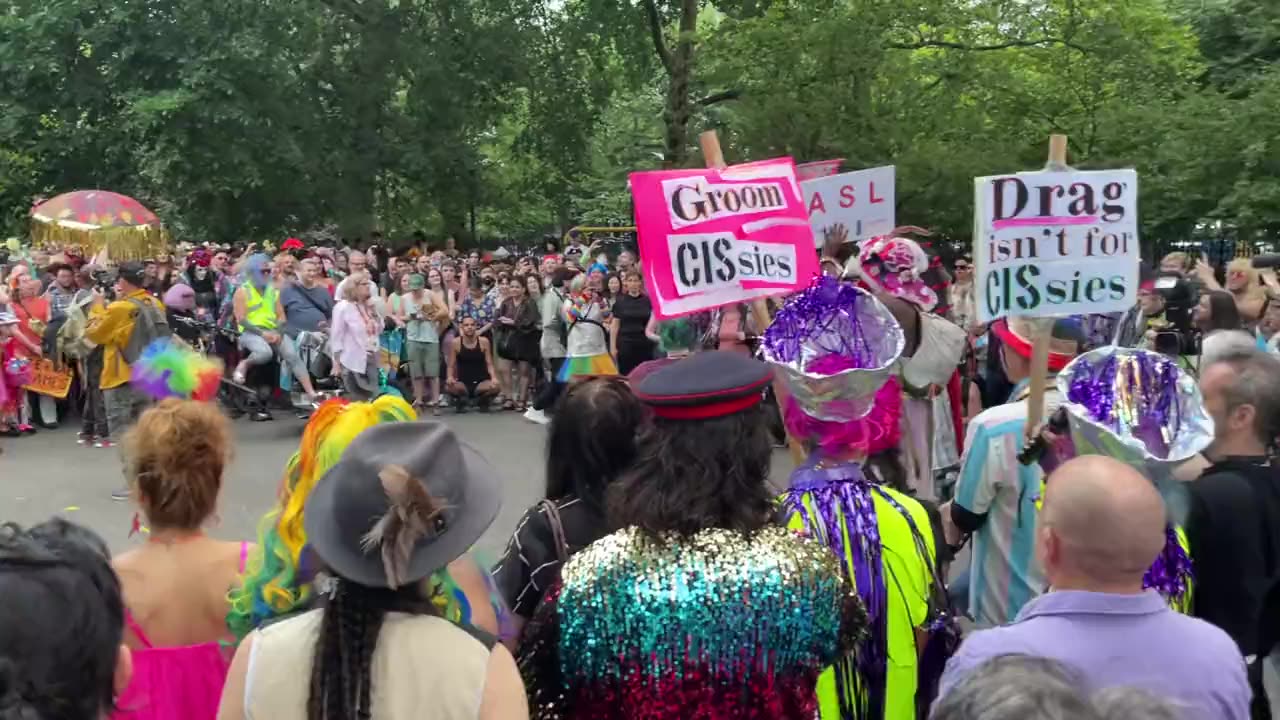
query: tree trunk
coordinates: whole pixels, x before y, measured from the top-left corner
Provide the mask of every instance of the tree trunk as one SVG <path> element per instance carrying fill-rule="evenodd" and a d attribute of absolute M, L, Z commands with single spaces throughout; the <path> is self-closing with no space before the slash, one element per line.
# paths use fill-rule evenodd
<path fill-rule="evenodd" d="M 681 16 L 677 43 L 670 61 L 667 106 L 665 117 L 667 129 L 664 156 L 664 166 L 669 168 L 684 166 L 687 157 L 688 127 L 691 115 L 690 84 L 692 75 L 695 37 L 700 0 L 681 0 Z"/>

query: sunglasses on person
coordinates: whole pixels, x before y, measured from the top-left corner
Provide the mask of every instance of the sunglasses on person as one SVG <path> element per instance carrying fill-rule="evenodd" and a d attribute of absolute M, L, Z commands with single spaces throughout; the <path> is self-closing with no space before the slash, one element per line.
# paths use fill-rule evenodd
<path fill-rule="evenodd" d="M 954 268 L 958 271 L 964 271 L 972 269 L 971 265 L 963 263 L 957 263 Z"/>

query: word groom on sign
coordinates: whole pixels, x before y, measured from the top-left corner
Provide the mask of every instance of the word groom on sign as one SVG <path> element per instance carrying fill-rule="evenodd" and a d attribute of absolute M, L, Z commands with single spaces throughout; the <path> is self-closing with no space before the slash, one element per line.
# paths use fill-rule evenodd
<path fill-rule="evenodd" d="M 640 172 L 630 175 L 645 279 L 657 317 L 663 319 L 805 287 L 818 270 L 808 219 L 792 160 L 785 158 L 718 169 Z"/>
<path fill-rule="evenodd" d="M 1122 311 L 1136 303 L 1140 249 L 1137 228 L 1137 178 L 1135 170 L 1026 173 L 977 179 L 973 258 L 977 271 L 975 286 L 979 317 L 984 323 L 1008 315 L 1051 316 Z"/>

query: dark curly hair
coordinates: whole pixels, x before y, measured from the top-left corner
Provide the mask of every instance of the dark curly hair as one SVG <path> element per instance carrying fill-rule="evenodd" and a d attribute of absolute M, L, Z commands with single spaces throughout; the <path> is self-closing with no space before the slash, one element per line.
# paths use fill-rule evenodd
<path fill-rule="evenodd" d="M 771 442 L 762 407 L 758 405 L 743 412 L 710 420 L 690 421 L 655 418 L 640 433 L 636 463 L 608 491 L 608 509 L 611 523 L 618 527 L 636 526 L 655 534 L 670 531 L 689 536 L 707 528 L 723 528 L 751 534 L 769 523 L 774 507 L 772 492 L 768 485 L 771 462 Z"/>
<path fill-rule="evenodd" d="M 25 530 L 11 523 L 0 526 L 0 597 L 6 598 L 0 617 L 0 718 L 95 720 L 114 710 L 115 674 L 123 636 L 124 608 L 119 581 L 111 566 L 105 542 L 91 531 L 58 518 Z"/>

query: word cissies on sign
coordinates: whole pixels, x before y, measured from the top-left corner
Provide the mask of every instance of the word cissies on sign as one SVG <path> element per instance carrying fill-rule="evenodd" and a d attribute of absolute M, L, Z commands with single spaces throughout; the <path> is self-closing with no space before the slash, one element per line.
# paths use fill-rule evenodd
<path fill-rule="evenodd" d="M 892 165 L 802 181 L 802 185 L 817 248 L 822 246 L 827 232 L 837 224 L 842 224 L 848 232 L 848 240 L 854 241 L 887 234 L 895 227 L 895 169 Z"/>
<path fill-rule="evenodd" d="M 647 286 L 659 320 L 798 289 L 808 284 L 819 271 L 807 215 L 792 161 L 786 158 L 723 168 L 642 172 L 630 174 L 630 184 L 635 204 L 639 244 Z"/>
<path fill-rule="evenodd" d="M 1140 249 L 1137 228 L 1137 175 L 1133 170 L 1026 173 L 975 179 L 976 203 L 973 257 L 977 271 L 975 282 L 979 316 L 984 323 L 1008 315 L 1051 316 L 1122 311 L 1136 303 Z"/>
<path fill-rule="evenodd" d="M 72 372 L 68 369 L 58 370 L 50 359 L 41 358 L 32 362 L 33 377 L 31 382 L 22 386 L 25 389 L 39 394 L 51 396 L 60 399 L 66 398 L 72 385 L 73 377 Z"/>

